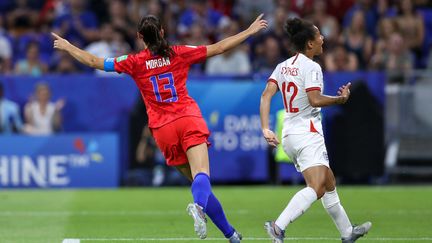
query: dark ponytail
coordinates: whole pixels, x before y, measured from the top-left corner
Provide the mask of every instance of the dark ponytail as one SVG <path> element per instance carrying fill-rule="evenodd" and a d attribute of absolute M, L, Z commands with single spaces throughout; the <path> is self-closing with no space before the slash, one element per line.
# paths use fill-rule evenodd
<path fill-rule="evenodd" d="M 307 21 L 297 18 L 291 18 L 286 21 L 285 28 L 285 30 L 287 34 L 291 44 L 293 45 L 296 50 L 301 52 L 305 51 L 306 45 L 308 41 L 313 40 L 315 39 L 316 29 L 315 29 L 313 24 Z"/>
<path fill-rule="evenodd" d="M 142 18 L 138 26 L 138 32 L 143 36 L 143 40 L 147 46 L 150 51 L 155 55 L 157 55 L 165 57 L 169 57 L 174 54 L 172 49 L 167 41 L 161 34 L 161 24 L 158 18 L 152 15 L 149 15 Z"/>

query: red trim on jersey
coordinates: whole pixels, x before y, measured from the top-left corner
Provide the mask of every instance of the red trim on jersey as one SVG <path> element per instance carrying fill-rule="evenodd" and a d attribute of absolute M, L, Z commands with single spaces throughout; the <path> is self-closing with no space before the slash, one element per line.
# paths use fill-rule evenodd
<path fill-rule="evenodd" d="M 294 64 L 297 59 L 299 55 L 299 53 L 297 53 L 291 65 L 295 65 Z"/>
<path fill-rule="evenodd" d="M 314 126 L 313 122 L 312 121 L 311 119 L 310 121 L 310 132 L 318 133 L 318 132 Z"/>
<path fill-rule="evenodd" d="M 317 91 L 321 91 L 321 88 L 319 87 L 309 87 L 311 88 L 306 88 L 306 92 L 317 90 Z"/>
<path fill-rule="evenodd" d="M 286 91 L 285 93 L 286 87 L 286 82 L 283 82 L 282 85 L 282 91 L 283 101 L 286 112 L 289 112 L 287 103 L 286 98 Z"/>
<path fill-rule="evenodd" d="M 278 83 L 276 80 L 272 79 L 268 79 L 267 83 L 268 82 L 272 82 L 272 83 L 276 84 L 276 85 L 278 88 L 279 90 Z"/>

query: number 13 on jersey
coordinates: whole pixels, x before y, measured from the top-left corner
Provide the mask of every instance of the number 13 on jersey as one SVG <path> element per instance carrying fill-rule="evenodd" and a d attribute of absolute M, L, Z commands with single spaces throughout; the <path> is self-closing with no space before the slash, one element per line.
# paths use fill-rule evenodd
<path fill-rule="evenodd" d="M 174 85 L 174 81 L 173 74 L 171 73 L 165 73 L 158 75 L 152 76 L 151 75 L 150 80 L 152 84 L 154 93 L 157 101 L 160 102 L 176 102 L 178 101 L 178 97 L 177 93 L 176 88 Z M 168 98 L 164 99 L 162 99 L 161 93 L 165 93 L 166 90 L 169 90 L 171 94 Z M 159 83 L 160 85 L 160 83 L 163 83 L 160 88 Z M 168 81 L 168 83 L 165 82 Z"/>
<path fill-rule="evenodd" d="M 289 82 L 287 85 L 287 82 L 283 82 L 282 85 L 282 90 L 283 100 L 286 111 L 287 112 L 294 113 L 299 112 L 299 108 L 295 107 L 293 107 L 293 101 L 296 96 L 298 92 L 298 88 L 294 82 Z M 291 94 L 289 101 L 287 101 L 287 94 Z"/>

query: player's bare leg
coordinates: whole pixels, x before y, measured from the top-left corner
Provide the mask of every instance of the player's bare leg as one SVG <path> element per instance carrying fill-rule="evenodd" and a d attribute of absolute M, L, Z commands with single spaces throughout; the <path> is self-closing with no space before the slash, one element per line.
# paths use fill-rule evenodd
<path fill-rule="evenodd" d="M 186 153 L 189 163 L 193 179 L 199 173 L 204 173 L 208 175 L 210 175 L 209 168 L 209 161 L 207 143 L 203 143 L 189 148 Z"/>
<path fill-rule="evenodd" d="M 303 176 L 308 187 L 312 188 L 316 193 L 317 197 L 317 199 L 321 198 L 324 194 L 326 189 L 327 179 L 327 171 L 329 170 L 327 166 L 321 165 L 317 165 L 319 166 L 315 166 L 308 168 L 302 172 Z"/>
<path fill-rule="evenodd" d="M 181 174 L 191 182 L 193 181 L 193 179 L 190 167 L 188 163 L 181 165 L 175 167 Z"/>

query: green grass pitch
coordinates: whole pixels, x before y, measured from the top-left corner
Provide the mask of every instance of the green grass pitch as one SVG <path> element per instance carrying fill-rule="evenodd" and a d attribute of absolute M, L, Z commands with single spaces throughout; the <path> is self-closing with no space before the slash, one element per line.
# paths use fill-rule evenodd
<path fill-rule="evenodd" d="M 186 187 L 178 188 L 149 188 L 106 190 L 0 190 L 0 243 L 60 243 L 65 239 L 79 239 L 83 243 L 98 242 L 128 243 L 141 242 L 227 242 L 212 223 L 208 224 L 208 240 L 198 240 L 193 231 L 192 219 L 188 216 L 185 209 L 191 198 L 190 189 Z M 432 242 L 432 186 L 416 186 L 352 187 L 340 186 L 338 190 L 343 204 L 352 222 L 360 223 L 367 220 L 373 221 L 372 231 L 358 242 Z M 292 196 L 301 187 L 291 186 L 270 187 L 266 186 L 243 187 L 214 187 L 214 192 L 219 198 L 223 205 L 229 220 L 244 237 L 244 242 L 269 242 L 263 229 L 264 220 L 276 218 Z M 316 202 L 304 215 L 288 227 L 286 232 L 287 242 L 340 242 L 338 233 L 333 223 L 323 208 L 320 202 Z"/>

